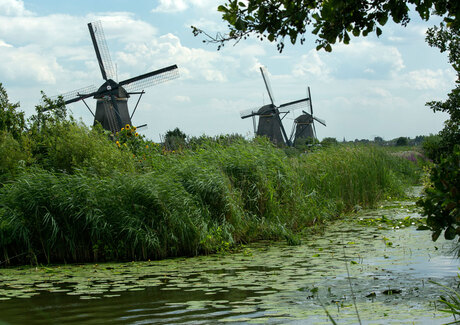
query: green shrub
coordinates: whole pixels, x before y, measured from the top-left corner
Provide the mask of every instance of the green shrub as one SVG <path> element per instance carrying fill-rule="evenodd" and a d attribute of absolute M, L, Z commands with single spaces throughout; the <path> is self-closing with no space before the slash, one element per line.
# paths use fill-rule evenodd
<path fill-rule="evenodd" d="M 460 146 L 456 145 L 451 155 L 440 157 L 440 163 L 435 166 L 431 171 L 430 176 L 430 183 L 425 189 L 425 195 L 418 203 L 423 209 L 423 213 L 427 218 L 427 223 L 433 231 L 433 240 L 436 240 L 445 229 L 444 237 L 449 240 L 454 239 L 460 232 L 460 209 L 459 205 L 460 201 Z"/>
<path fill-rule="evenodd" d="M 395 145 L 398 146 L 407 146 L 408 144 L 408 138 L 406 137 L 399 137 L 396 141 Z"/>
<path fill-rule="evenodd" d="M 25 166 L 27 162 L 30 158 L 30 154 L 24 148 L 10 133 L 4 131 L 0 131 L 0 183 L 6 182 L 8 179 L 12 179 L 18 173 L 20 166 Z"/>
<path fill-rule="evenodd" d="M 432 160 L 437 162 L 442 152 L 441 145 L 441 137 L 438 135 L 431 135 L 425 137 L 422 143 L 422 148 L 425 155 L 427 157 Z"/>
<path fill-rule="evenodd" d="M 5 131 L 11 134 L 15 139 L 19 139 L 25 129 L 25 122 L 24 113 L 17 110 L 19 107 L 19 103 L 14 104 L 10 103 L 6 91 L 3 87 L 2 83 L 0 83 L 0 131 Z"/>

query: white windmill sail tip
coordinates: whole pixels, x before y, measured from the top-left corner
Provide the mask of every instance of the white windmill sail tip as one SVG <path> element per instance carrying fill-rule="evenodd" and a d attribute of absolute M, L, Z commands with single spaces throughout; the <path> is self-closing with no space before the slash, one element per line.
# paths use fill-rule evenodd
<path fill-rule="evenodd" d="M 243 119 L 248 117 L 253 116 L 257 114 L 260 107 L 255 108 L 247 109 L 240 111 L 240 117 Z"/>
<path fill-rule="evenodd" d="M 315 117 L 313 117 L 316 121 L 324 125 L 325 127 L 326 125 L 326 121 L 322 119 Z"/>

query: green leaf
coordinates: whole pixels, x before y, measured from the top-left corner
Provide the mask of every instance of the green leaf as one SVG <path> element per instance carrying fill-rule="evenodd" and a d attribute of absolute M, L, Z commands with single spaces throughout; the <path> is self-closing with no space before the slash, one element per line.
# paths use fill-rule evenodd
<path fill-rule="evenodd" d="M 385 25 L 388 19 L 388 16 L 386 14 L 382 14 L 378 19 L 379 24 L 383 26 L 384 25 Z"/>
<path fill-rule="evenodd" d="M 221 6 L 218 6 L 217 10 L 220 12 L 222 12 L 227 13 L 228 11 L 228 9 L 223 5 L 219 5 Z"/>
<path fill-rule="evenodd" d="M 332 50 L 332 48 L 330 44 L 328 44 L 324 47 L 327 52 L 331 52 Z"/>
<path fill-rule="evenodd" d="M 455 238 L 456 234 L 456 230 L 453 226 L 449 226 L 445 231 L 444 236 L 446 240 L 453 240 Z"/>
<path fill-rule="evenodd" d="M 378 27 L 376 29 L 376 33 L 378 37 L 382 34 L 382 30 Z"/>
<path fill-rule="evenodd" d="M 435 241 L 438 239 L 442 231 L 442 229 L 440 229 L 436 230 L 435 232 L 433 232 L 432 236 L 432 240 Z"/>
<path fill-rule="evenodd" d="M 426 225 L 421 225 L 419 226 L 418 226 L 416 230 L 421 230 L 419 231 L 424 230 L 430 230 L 431 228 Z"/>

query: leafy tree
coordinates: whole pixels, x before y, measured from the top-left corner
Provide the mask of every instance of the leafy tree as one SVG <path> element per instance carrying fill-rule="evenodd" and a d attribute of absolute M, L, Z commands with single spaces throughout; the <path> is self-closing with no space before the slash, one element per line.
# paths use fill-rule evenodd
<path fill-rule="evenodd" d="M 321 145 L 325 146 L 328 147 L 326 146 L 336 145 L 338 144 L 338 140 L 337 142 L 336 138 L 331 137 L 327 137 L 325 138 L 321 141 Z"/>
<path fill-rule="evenodd" d="M 428 30 L 426 39 L 429 45 L 437 48 L 442 52 L 448 52 L 449 61 L 457 73 L 456 87 L 448 95 L 447 101 L 433 101 L 426 104 L 434 111 L 440 111 L 448 113 L 450 118 L 445 123 L 444 129 L 440 132 L 438 138 L 432 138 L 430 142 L 424 143 L 424 147 L 429 149 L 430 158 L 436 163 L 430 173 L 430 183 L 425 190 L 426 194 L 418 203 L 423 209 L 423 213 L 427 218 L 427 223 L 433 231 L 433 240 L 437 239 L 443 231 L 445 239 L 453 239 L 460 234 L 460 118 L 460 30 L 456 28 L 447 28 L 443 23 L 438 27 L 434 27 Z"/>
<path fill-rule="evenodd" d="M 383 141 L 384 141 L 382 137 L 378 136 L 377 136 L 375 137 L 374 138 L 374 142 L 379 143 L 383 143 Z"/>
<path fill-rule="evenodd" d="M 185 146 L 186 142 L 186 134 L 182 132 L 177 126 L 174 130 L 169 130 L 165 135 L 165 148 L 168 150 L 173 150 L 175 151 L 179 150 Z"/>
<path fill-rule="evenodd" d="M 442 138 L 438 135 L 434 135 L 430 134 L 430 135 L 425 137 L 422 143 L 422 148 L 424 153 L 426 157 L 432 160 L 432 161 L 439 162 L 440 152 L 440 144 L 442 140 Z"/>
<path fill-rule="evenodd" d="M 49 99 L 42 91 L 42 104 L 35 106 L 36 114 L 33 115 L 28 119 L 29 129 L 28 135 L 30 140 L 31 150 L 34 157 L 40 164 L 46 168 L 52 168 L 53 163 L 49 161 L 50 153 L 51 151 L 55 150 L 60 137 L 64 130 L 71 125 L 76 124 L 71 116 L 70 119 L 66 119 L 67 115 L 67 111 L 62 97 L 55 100 Z"/>
<path fill-rule="evenodd" d="M 25 128 L 25 123 L 24 112 L 20 112 L 16 109 L 20 106 L 18 103 L 13 104 L 9 102 L 8 96 L 6 91 L 3 87 L 2 83 L 0 83 L 0 131 L 7 131 L 16 139 L 18 140 Z"/>
<path fill-rule="evenodd" d="M 399 137 L 396 141 L 396 146 L 406 146 L 408 145 L 408 141 L 407 137 Z"/>
<path fill-rule="evenodd" d="M 433 232 L 432 238 L 435 242 L 444 229 L 444 237 L 449 240 L 455 239 L 456 235 L 460 235 L 460 146 L 456 144 L 452 153 L 442 158 L 440 162 L 432 169 L 430 177 L 430 185 L 425 190 L 425 196 L 417 203 L 423 207 L 423 213 L 427 218 L 427 224 Z"/>
<path fill-rule="evenodd" d="M 448 52 L 449 61 L 457 74 L 456 86 L 448 95 L 447 101 L 433 101 L 426 103 L 434 112 L 441 111 L 449 114 L 449 119 L 445 123 L 445 127 L 440 133 L 441 138 L 439 151 L 439 155 L 433 159 L 438 160 L 442 154 L 448 154 L 452 152 L 455 145 L 460 143 L 460 57 L 460 29 L 448 28 L 442 22 L 439 27 L 430 28 L 427 32 L 426 40 L 430 46 L 438 48 L 442 52 Z"/>
<path fill-rule="evenodd" d="M 323 48 L 327 51 L 332 51 L 331 45 L 338 41 L 348 44 L 352 36 L 366 36 L 375 32 L 378 37 L 383 33 L 381 27 L 385 25 L 390 18 L 396 23 L 406 26 L 409 21 L 409 13 L 412 6 L 422 19 L 428 20 L 431 14 L 445 16 L 444 20 L 454 29 L 460 29 L 460 23 L 457 17 L 460 11 L 460 2 L 456 0 L 409 0 L 401 1 L 393 0 L 359 1 L 330 0 L 326 1 L 308 0 L 250 0 L 243 2 L 239 0 L 229 0 L 225 4 L 218 7 L 223 19 L 228 22 L 229 32 L 225 35 L 219 34 L 214 37 L 208 36 L 208 42 L 214 42 L 219 44 L 219 48 L 229 41 L 239 41 L 253 35 L 262 40 L 267 39 L 271 42 L 276 42 L 279 52 L 283 50 L 286 37 L 293 45 L 300 39 L 301 45 L 306 41 L 305 35 L 308 26 L 312 26 L 312 33 L 316 35 L 317 50 Z M 192 25 L 194 36 L 204 32 Z"/>

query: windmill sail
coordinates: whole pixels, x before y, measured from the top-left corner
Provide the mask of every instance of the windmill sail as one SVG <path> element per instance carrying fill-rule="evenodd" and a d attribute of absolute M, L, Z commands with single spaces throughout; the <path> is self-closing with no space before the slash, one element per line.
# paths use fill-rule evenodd
<path fill-rule="evenodd" d="M 326 126 L 326 121 L 322 119 L 315 117 L 313 117 L 315 120 L 325 126 Z"/>
<path fill-rule="evenodd" d="M 298 100 L 283 104 L 278 107 L 278 109 L 284 113 L 286 113 L 290 112 L 294 110 L 302 109 L 306 109 L 308 106 L 309 99 L 307 98 L 299 100 Z"/>
<path fill-rule="evenodd" d="M 69 104 L 84 99 L 94 96 L 98 89 L 96 86 L 92 85 L 86 87 L 67 92 L 59 95 L 50 97 L 51 100 L 56 100 L 60 97 L 62 97 L 64 101 L 65 104 Z M 39 104 L 44 104 L 42 100 Z"/>
<path fill-rule="evenodd" d="M 154 71 L 132 78 L 125 80 L 120 82 L 119 85 L 124 87 L 128 92 L 133 92 L 137 91 L 171 80 L 179 78 L 179 73 L 177 65 L 174 65 Z"/>
<path fill-rule="evenodd" d="M 270 80 L 269 80 L 268 76 L 268 72 L 266 68 L 264 67 L 260 67 L 260 70 L 268 93 L 272 104 L 274 105 L 275 104 L 275 100 L 271 86 Z"/>
<path fill-rule="evenodd" d="M 103 30 L 101 21 L 97 21 L 89 24 L 88 23 L 88 27 L 92 41 L 96 54 L 100 69 L 104 80 L 112 79 L 113 81 L 115 78 L 115 72 L 110 55 Z"/>

